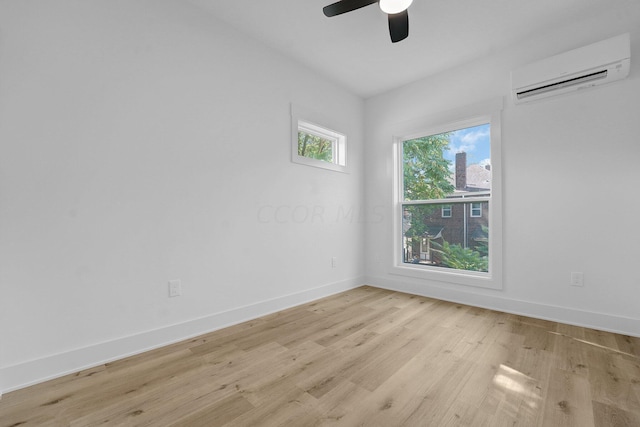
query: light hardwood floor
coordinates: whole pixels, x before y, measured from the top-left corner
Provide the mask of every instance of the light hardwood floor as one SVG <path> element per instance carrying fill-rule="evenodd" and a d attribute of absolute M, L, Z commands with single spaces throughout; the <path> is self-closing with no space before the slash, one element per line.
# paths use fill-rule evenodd
<path fill-rule="evenodd" d="M 369 287 L 363 287 L 170 346 L 6 394 L 0 401 L 0 426 L 83 426 L 106 425 L 167 426 L 484 426 L 595 426 L 640 426 L 640 339 L 461 305 Z"/>

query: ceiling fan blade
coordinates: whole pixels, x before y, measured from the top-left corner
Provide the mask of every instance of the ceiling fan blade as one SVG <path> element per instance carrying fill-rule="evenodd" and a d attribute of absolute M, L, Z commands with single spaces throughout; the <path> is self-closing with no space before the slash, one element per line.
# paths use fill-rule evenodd
<path fill-rule="evenodd" d="M 323 10 L 325 16 L 330 17 L 338 15 L 358 9 L 378 2 L 378 0 L 342 0 L 337 2 L 330 5 L 324 7 Z"/>
<path fill-rule="evenodd" d="M 398 42 L 408 37 L 409 31 L 409 22 L 407 9 L 397 14 L 388 14 L 389 29 L 391 40 L 394 43 Z"/>

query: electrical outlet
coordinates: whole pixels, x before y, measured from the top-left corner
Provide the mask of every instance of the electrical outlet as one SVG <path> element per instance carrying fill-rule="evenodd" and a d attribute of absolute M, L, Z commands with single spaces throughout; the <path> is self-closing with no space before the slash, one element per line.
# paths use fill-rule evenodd
<path fill-rule="evenodd" d="M 331 264 L 332 268 L 336 268 L 337 266 L 337 259 L 336 257 L 332 257 L 331 260 Z"/>
<path fill-rule="evenodd" d="M 583 287 L 584 285 L 584 276 L 583 272 L 572 272 L 571 275 L 571 282 L 570 282 L 572 286 Z"/>
<path fill-rule="evenodd" d="M 169 297 L 174 297 L 181 296 L 182 294 L 181 281 L 178 279 L 174 280 L 170 280 L 169 283 Z"/>

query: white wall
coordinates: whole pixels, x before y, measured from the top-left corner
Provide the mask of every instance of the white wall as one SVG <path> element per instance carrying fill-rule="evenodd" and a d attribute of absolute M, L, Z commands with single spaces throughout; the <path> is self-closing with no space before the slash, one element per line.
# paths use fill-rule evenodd
<path fill-rule="evenodd" d="M 603 15 L 585 17 L 531 38 L 525 44 L 441 75 L 431 77 L 366 101 L 366 199 L 368 212 L 382 212 L 385 218 L 372 215 L 366 231 L 368 281 L 375 285 L 476 305 L 626 333 L 640 336 L 640 277 L 637 273 L 640 201 L 637 196 L 640 179 L 638 133 L 640 100 L 640 4 L 635 3 Z M 392 139 L 393 129 L 404 121 L 439 114 L 498 97 L 505 97 L 502 122 L 504 289 L 499 291 L 417 280 L 389 274 L 392 258 Z M 527 105 L 515 106 L 509 98 L 511 69 L 548 56 L 627 32 L 632 34 L 632 68 L 629 78 L 620 82 Z M 583 288 L 569 286 L 571 271 L 584 271 L 585 284 Z"/>
<path fill-rule="evenodd" d="M 362 129 L 363 101 L 182 1 L 59 1 L 12 0 L 0 2 L 0 392 L 260 315 L 361 284 L 364 273 L 363 224 L 358 216 L 363 202 Z M 290 106 L 292 102 L 342 122 L 349 139 L 349 175 L 290 163 Z M 181 278 L 184 296 L 168 299 L 167 281 Z M 336 268 L 330 267 L 333 256 L 339 261 Z"/>

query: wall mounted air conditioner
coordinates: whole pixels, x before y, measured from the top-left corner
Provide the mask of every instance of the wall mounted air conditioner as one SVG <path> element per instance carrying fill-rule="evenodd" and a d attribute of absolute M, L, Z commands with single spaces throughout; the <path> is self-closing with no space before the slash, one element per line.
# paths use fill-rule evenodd
<path fill-rule="evenodd" d="M 532 63 L 512 72 L 512 93 L 514 101 L 517 104 L 557 95 L 564 93 L 607 83 L 622 79 L 628 76 L 630 65 L 630 34 L 626 33 L 600 42 L 566 52 Z"/>

